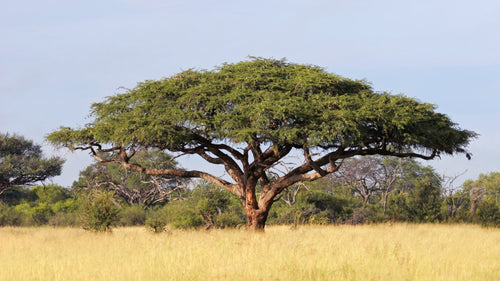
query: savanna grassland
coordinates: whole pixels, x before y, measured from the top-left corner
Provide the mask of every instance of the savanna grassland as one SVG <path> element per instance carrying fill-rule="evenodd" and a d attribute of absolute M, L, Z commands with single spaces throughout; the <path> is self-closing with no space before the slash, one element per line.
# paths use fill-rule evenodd
<path fill-rule="evenodd" d="M 243 230 L 232 229 L 205 231 L 175 230 L 169 233 L 154 234 L 141 227 L 131 228 L 117 228 L 111 233 L 97 234 L 74 228 L 0 228 L 0 280 L 500 280 L 500 229 L 479 227 L 474 225 L 432 225 L 383 224 L 358 226 L 303 226 L 293 229 L 288 226 L 270 226 L 264 234 L 250 234 Z"/>

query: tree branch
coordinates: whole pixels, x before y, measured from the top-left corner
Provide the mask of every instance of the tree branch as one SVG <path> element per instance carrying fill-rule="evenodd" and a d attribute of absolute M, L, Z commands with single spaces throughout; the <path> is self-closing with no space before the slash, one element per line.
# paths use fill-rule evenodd
<path fill-rule="evenodd" d="M 318 173 L 322 176 L 326 176 L 328 174 L 327 171 L 323 170 L 315 161 L 313 161 L 308 147 L 304 146 L 303 148 L 304 154 L 305 159 L 308 164 Z"/>

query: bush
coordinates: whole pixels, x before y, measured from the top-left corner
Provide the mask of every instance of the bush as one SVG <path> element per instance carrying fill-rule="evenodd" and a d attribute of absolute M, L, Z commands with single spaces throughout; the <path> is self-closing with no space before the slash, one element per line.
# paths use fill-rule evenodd
<path fill-rule="evenodd" d="M 4 203 L 0 202 L 0 226 L 19 226 L 23 224 L 25 216 L 21 212 L 17 211 L 14 207 L 11 207 Z"/>
<path fill-rule="evenodd" d="M 77 212 L 80 208 L 79 202 L 77 200 L 73 199 L 65 199 L 67 200 L 57 202 L 51 205 L 54 213 L 73 213 Z"/>
<path fill-rule="evenodd" d="M 155 233 L 160 233 L 164 231 L 166 227 L 167 223 L 166 219 L 161 217 L 153 217 L 146 219 L 146 227 Z"/>
<path fill-rule="evenodd" d="M 312 215 L 308 217 L 308 223 L 314 225 L 324 225 L 329 224 L 331 220 L 330 217 L 330 212 L 326 211 L 320 211 L 319 213 Z"/>
<path fill-rule="evenodd" d="M 34 193 L 37 199 L 37 201 L 51 204 L 66 200 L 70 198 L 70 191 L 67 189 L 61 186 L 55 185 L 47 185 L 45 186 L 36 186 L 32 188 L 31 188 L 30 192 Z"/>
<path fill-rule="evenodd" d="M 54 214 L 54 213 L 51 208 L 47 203 L 42 203 L 37 206 L 33 207 L 30 211 L 32 220 L 34 224 L 38 226 L 42 225 L 46 225 Z"/>
<path fill-rule="evenodd" d="M 69 226 L 74 227 L 79 225 L 80 223 L 80 217 L 78 213 L 76 212 L 72 212 L 68 213 L 58 212 L 53 216 L 49 219 L 48 224 L 55 227 L 58 226 Z"/>
<path fill-rule="evenodd" d="M 189 200 L 184 200 L 182 201 L 174 201 L 167 204 L 164 208 L 165 215 L 168 220 L 169 224 L 174 228 L 197 228 L 203 226 L 204 222 L 202 217 L 195 207 L 190 204 Z"/>
<path fill-rule="evenodd" d="M 155 207 L 148 209 L 148 210 L 146 214 L 147 216 L 145 221 L 145 225 L 147 229 L 152 231 L 155 233 L 159 233 L 165 230 L 166 229 L 167 223 L 169 221 L 167 221 L 165 209 L 160 208 L 156 207 Z"/>
<path fill-rule="evenodd" d="M 204 226 L 208 229 L 212 227 L 218 228 L 233 227 L 240 225 L 245 224 L 245 215 L 239 199 L 223 189 L 207 183 L 201 183 L 192 189 L 185 200 L 179 201 L 172 201 L 165 205 L 162 210 L 170 226 L 174 228 L 198 228 Z"/>
<path fill-rule="evenodd" d="M 119 217 L 120 217 L 119 222 L 120 226 L 131 226 L 144 225 L 146 221 L 146 211 L 139 206 L 137 205 L 132 205 L 121 209 Z"/>
<path fill-rule="evenodd" d="M 228 227 L 237 227 L 242 225 L 246 225 L 246 221 L 245 216 L 243 213 L 238 210 L 230 210 L 223 212 L 218 216 L 216 218 L 216 226 L 223 228 Z"/>
<path fill-rule="evenodd" d="M 82 225 L 84 229 L 96 231 L 98 232 L 111 231 L 112 226 L 116 225 L 118 221 L 119 208 L 115 202 L 113 197 L 115 193 L 111 192 L 99 191 L 96 190 L 84 197 L 81 207 Z"/>

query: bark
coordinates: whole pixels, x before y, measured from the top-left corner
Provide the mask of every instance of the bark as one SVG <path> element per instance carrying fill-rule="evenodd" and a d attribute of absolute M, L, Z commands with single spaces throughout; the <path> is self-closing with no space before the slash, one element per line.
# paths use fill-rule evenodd
<path fill-rule="evenodd" d="M 476 213 L 478 205 L 479 202 L 483 199 L 485 188 L 472 188 L 470 191 L 471 207 L 471 213 L 473 218 L 476 218 Z"/>
<path fill-rule="evenodd" d="M 385 215 L 387 211 L 387 204 L 389 192 L 384 192 L 383 197 L 383 214 Z"/>
<path fill-rule="evenodd" d="M 259 209 L 247 209 L 246 207 L 245 212 L 246 210 L 247 220 L 247 229 L 252 232 L 264 232 L 265 225 L 269 211 L 269 209 L 265 210 Z"/>

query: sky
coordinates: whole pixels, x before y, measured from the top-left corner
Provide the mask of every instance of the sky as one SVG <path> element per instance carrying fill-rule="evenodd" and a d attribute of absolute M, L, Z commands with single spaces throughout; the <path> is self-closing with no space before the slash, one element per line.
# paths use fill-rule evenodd
<path fill-rule="evenodd" d="M 446 114 L 461 128 L 474 131 L 481 135 L 468 146 L 473 158 L 469 161 L 462 155 L 424 162 L 442 175 L 453 176 L 464 173 L 460 180 L 475 179 L 481 173 L 500 171 L 500 0 L 440 0 L 401 1 L 393 0 L 318 0 L 298 1 L 256 0 L 252 1 L 206 0 L 98 0 L 79 1 L 65 0 L 0 0 L 0 132 L 16 133 L 41 145 L 46 156 L 58 155 L 67 159 L 62 175 L 51 179 L 55 183 L 68 187 L 92 160 L 86 152 L 71 153 L 66 150 L 59 150 L 45 143 L 44 136 L 62 126 L 79 127 L 89 123 L 89 106 L 119 92 L 120 87 L 133 88 L 138 82 L 164 78 L 187 69 L 211 69 L 225 62 L 239 62 L 251 56 L 285 59 L 291 62 L 318 65 L 333 73 L 350 78 L 370 80 L 375 90 L 405 95 L 437 106 L 437 111 Z M 194 158 L 179 162 L 185 168 L 200 164 Z"/>

